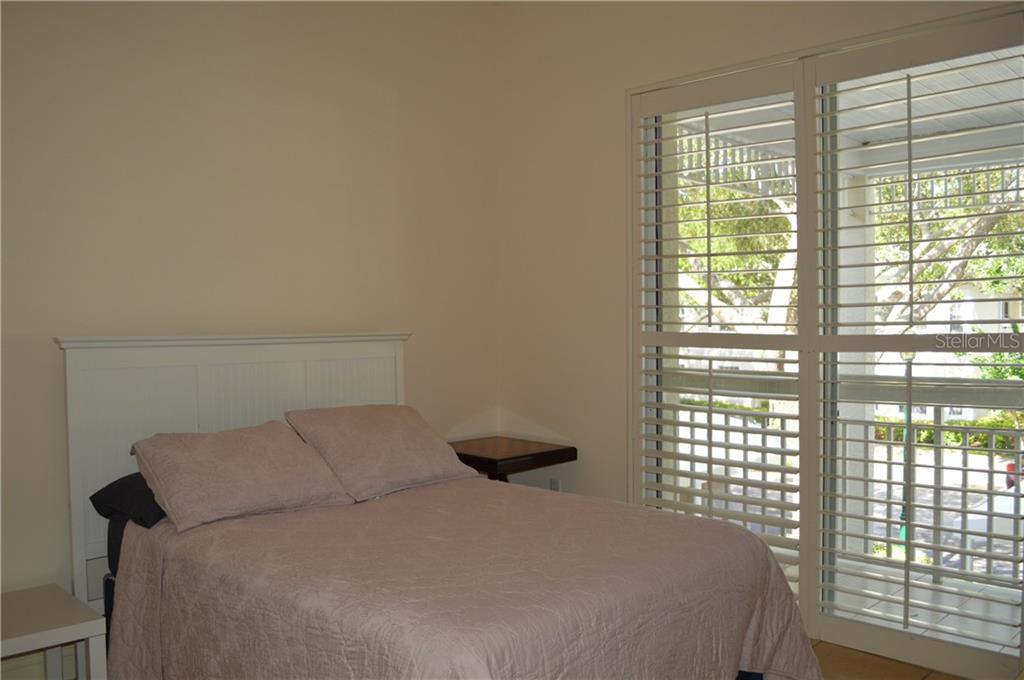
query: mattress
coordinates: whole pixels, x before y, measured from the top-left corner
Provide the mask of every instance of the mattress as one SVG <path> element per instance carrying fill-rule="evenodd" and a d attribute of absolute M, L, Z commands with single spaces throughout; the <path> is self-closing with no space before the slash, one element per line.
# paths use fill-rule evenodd
<path fill-rule="evenodd" d="M 821 675 L 786 580 L 766 545 L 751 532 L 724 522 L 685 517 L 610 501 L 477 479 L 432 484 L 346 507 L 322 507 L 215 522 L 180 533 L 166 520 L 149 530 L 130 524 L 125 532 L 110 643 L 110 674 L 113 679 L 167 678 L 682 678 L 735 680 L 739 670 L 764 673 L 767 679 L 817 680 Z"/>

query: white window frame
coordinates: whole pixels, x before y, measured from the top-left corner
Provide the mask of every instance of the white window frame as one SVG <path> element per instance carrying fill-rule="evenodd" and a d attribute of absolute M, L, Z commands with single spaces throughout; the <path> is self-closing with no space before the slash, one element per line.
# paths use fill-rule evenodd
<path fill-rule="evenodd" d="M 797 150 L 798 279 L 798 331 L 796 335 L 762 335 L 703 333 L 685 333 L 686 347 L 796 350 L 799 356 L 800 450 L 816 453 L 800 457 L 800 504 L 814 511 L 801 513 L 801 530 L 799 600 L 805 628 L 810 636 L 963 675 L 1013 678 L 1021 670 L 1021 660 L 980 649 L 957 646 L 894 629 L 885 629 L 819 613 L 818 597 L 821 544 L 820 455 L 821 447 L 819 416 L 822 404 L 818 378 L 821 353 L 888 351 L 925 352 L 935 349 L 939 333 L 908 335 L 823 335 L 818 320 L 818 241 L 815 97 L 818 86 L 1021 44 L 1024 33 L 1024 13 L 1019 6 L 1005 6 L 898 32 L 893 32 L 815 50 L 790 54 L 729 69 L 630 90 L 627 94 L 627 165 L 629 257 L 629 415 L 628 478 L 630 502 L 640 502 L 642 431 L 641 424 L 642 348 L 646 346 L 680 346 L 680 334 L 642 331 L 642 253 L 638 175 L 640 140 L 637 122 L 647 116 L 792 91 L 795 98 Z"/>

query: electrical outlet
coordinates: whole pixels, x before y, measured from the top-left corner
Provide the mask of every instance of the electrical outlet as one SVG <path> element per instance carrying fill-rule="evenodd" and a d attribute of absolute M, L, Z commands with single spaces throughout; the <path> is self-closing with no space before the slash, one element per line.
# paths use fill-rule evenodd
<path fill-rule="evenodd" d="M 549 478 L 549 489 L 553 491 L 561 491 L 561 484 L 559 478 Z"/>

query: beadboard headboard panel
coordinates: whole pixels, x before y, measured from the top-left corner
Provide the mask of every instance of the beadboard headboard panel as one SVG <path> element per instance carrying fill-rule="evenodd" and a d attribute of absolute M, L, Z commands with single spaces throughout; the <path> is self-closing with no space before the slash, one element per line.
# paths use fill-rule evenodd
<path fill-rule="evenodd" d="M 129 449 L 134 442 L 160 432 L 209 432 L 254 425 L 282 417 L 290 409 L 367 404 L 399 404 L 404 402 L 403 346 L 408 334 L 376 334 L 184 337 L 56 338 L 65 355 L 73 572 L 74 595 L 102 612 L 102 577 L 107 571 L 107 522 L 94 511 L 88 497 L 111 481 L 139 469 Z"/>

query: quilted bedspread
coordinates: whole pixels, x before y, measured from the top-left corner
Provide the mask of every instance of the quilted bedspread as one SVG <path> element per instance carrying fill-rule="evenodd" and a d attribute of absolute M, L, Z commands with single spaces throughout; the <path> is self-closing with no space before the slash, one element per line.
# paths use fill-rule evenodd
<path fill-rule="evenodd" d="M 149 530 L 130 524 L 123 543 L 110 640 L 110 675 L 114 680 L 227 678 L 629 678 L 735 680 L 739 669 L 764 673 L 767 679 L 814 680 L 822 677 L 785 578 L 765 544 L 752 533 L 724 522 L 685 517 L 605 500 L 469 478 L 430 485 L 354 505 L 316 508 L 220 521 L 180 533 L 166 520 Z"/>

